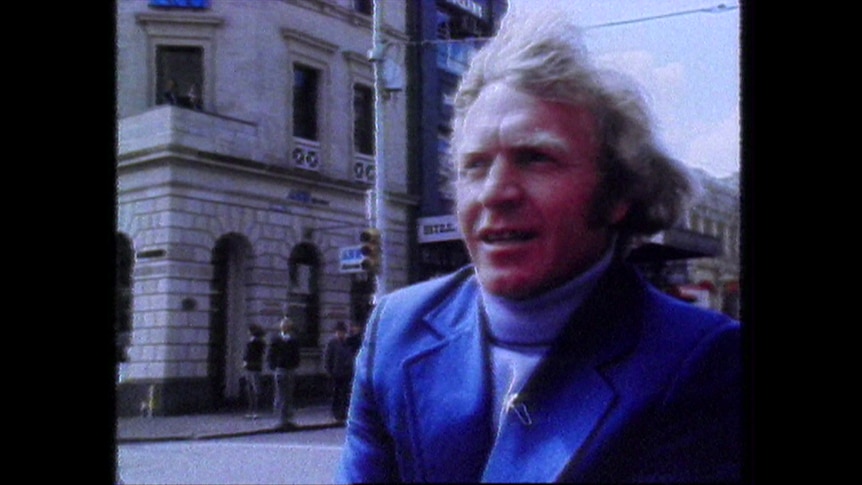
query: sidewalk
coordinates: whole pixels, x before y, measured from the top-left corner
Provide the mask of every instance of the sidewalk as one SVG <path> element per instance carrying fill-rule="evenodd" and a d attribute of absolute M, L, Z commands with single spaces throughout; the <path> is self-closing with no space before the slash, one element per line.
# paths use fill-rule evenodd
<path fill-rule="evenodd" d="M 276 429 L 279 420 L 272 413 L 263 413 L 256 419 L 245 418 L 245 412 L 235 412 L 215 414 L 198 414 L 178 416 L 134 417 L 117 418 L 116 438 L 117 444 L 124 443 L 154 441 L 210 439 L 268 433 L 300 431 L 344 426 L 333 420 L 328 404 L 301 408 L 297 409 L 294 422 L 297 426 L 297 430 L 285 431 Z"/>

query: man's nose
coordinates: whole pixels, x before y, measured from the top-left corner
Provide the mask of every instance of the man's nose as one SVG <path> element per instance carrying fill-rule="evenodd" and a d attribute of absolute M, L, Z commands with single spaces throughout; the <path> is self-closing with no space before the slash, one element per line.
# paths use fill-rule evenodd
<path fill-rule="evenodd" d="M 492 206 L 507 203 L 517 202 L 522 195 L 522 189 L 520 183 L 519 172 L 516 165 L 510 160 L 503 156 L 498 156 L 493 160 L 483 184 L 479 199 L 482 204 L 486 206 Z"/>

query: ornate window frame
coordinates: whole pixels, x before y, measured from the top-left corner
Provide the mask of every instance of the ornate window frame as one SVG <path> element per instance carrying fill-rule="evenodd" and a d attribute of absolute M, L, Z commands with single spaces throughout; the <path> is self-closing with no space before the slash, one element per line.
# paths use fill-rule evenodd
<path fill-rule="evenodd" d="M 149 73 L 147 89 L 149 106 L 155 106 L 158 102 L 156 94 L 160 88 L 157 84 L 157 51 L 160 46 L 185 46 L 202 48 L 202 77 L 201 94 L 209 106 L 214 106 L 216 102 L 216 82 L 215 78 L 216 46 L 216 36 L 218 29 L 224 25 L 224 18 L 208 15 L 181 15 L 150 13 L 136 14 L 136 21 L 143 29 L 147 37 L 147 72 Z"/>
<path fill-rule="evenodd" d="M 329 148 L 331 139 L 331 122 L 329 112 L 332 87 L 332 66 L 334 54 L 339 50 L 337 45 L 293 29 L 283 28 L 281 32 L 287 46 L 289 62 L 289 73 L 287 81 L 287 98 L 290 105 L 287 110 L 287 130 L 288 142 L 287 159 L 290 167 L 318 172 L 325 172 L 331 169 L 331 164 L 326 163 L 333 158 Z M 320 74 L 317 97 L 318 129 L 319 139 L 315 141 L 298 138 L 293 135 L 293 111 L 294 67 L 297 63 L 317 70 Z M 313 160 L 313 164 L 307 163 Z"/>
<path fill-rule="evenodd" d="M 373 141 L 373 154 L 364 154 L 356 151 L 355 132 L 356 113 L 354 111 L 354 103 L 350 102 L 351 109 L 350 150 L 352 162 L 350 166 L 350 179 L 355 182 L 370 184 L 374 183 L 376 153 L 378 149 L 376 145 L 377 139 Z M 375 89 L 373 67 L 367 57 L 355 52 L 347 51 L 342 54 L 348 67 L 349 87 L 348 98 L 353 100 L 355 86 L 359 85 L 370 88 L 373 97 Z M 372 111 L 378 108 L 373 106 Z"/>

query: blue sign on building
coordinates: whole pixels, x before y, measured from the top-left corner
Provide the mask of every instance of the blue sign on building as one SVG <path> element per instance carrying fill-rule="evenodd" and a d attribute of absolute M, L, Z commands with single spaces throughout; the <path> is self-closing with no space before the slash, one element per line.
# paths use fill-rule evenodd
<path fill-rule="evenodd" d="M 149 7 L 174 8 L 199 9 L 208 9 L 210 6 L 210 0 L 149 0 Z"/>
<path fill-rule="evenodd" d="M 340 248 L 339 265 L 339 273 L 356 273 L 363 272 L 362 263 L 365 257 L 362 253 L 362 249 L 361 245 Z"/>

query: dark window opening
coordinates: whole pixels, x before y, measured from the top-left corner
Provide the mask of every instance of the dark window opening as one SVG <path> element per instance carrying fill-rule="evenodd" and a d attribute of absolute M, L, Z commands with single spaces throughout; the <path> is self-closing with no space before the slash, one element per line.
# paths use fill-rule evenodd
<path fill-rule="evenodd" d="M 319 71 L 303 65 L 295 64 L 294 69 L 293 108 L 293 126 L 294 136 L 310 140 L 318 140 L 318 97 Z"/>
<path fill-rule="evenodd" d="M 360 13 L 367 15 L 373 15 L 373 0 L 353 0 L 354 10 Z"/>
<path fill-rule="evenodd" d="M 436 12 L 437 16 L 437 38 L 441 40 L 447 40 L 451 38 L 450 21 L 450 15 L 439 10 Z"/>
<path fill-rule="evenodd" d="M 157 67 L 155 100 L 157 105 L 169 104 L 196 109 L 203 109 L 203 94 L 202 90 L 203 82 L 203 51 L 202 47 L 184 46 L 158 46 L 156 53 L 156 63 Z"/>
<path fill-rule="evenodd" d="M 374 97 L 372 88 L 360 85 L 354 85 L 354 141 L 355 149 L 358 153 L 370 155 L 374 155 Z"/>
<path fill-rule="evenodd" d="M 486 35 L 487 28 L 485 22 L 474 15 L 459 11 L 446 9 L 448 11 L 442 11 L 438 10 L 437 14 L 438 30 L 438 38 L 443 39 L 463 39 L 479 37 Z"/>

